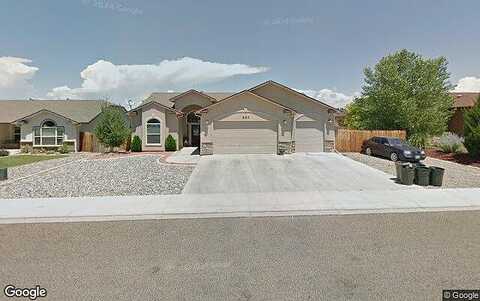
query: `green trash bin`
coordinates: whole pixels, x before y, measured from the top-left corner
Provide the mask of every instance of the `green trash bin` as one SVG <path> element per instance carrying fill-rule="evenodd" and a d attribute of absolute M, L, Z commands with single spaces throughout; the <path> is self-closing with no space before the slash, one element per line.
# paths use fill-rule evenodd
<path fill-rule="evenodd" d="M 432 166 L 430 168 L 430 185 L 437 186 L 442 186 L 443 182 L 443 178 L 445 169 L 443 168 Z"/>
<path fill-rule="evenodd" d="M 425 166 L 416 166 L 415 169 L 415 184 L 422 186 L 428 186 L 430 182 L 430 168 L 429 168 Z"/>
<path fill-rule="evenodd" d="M 401 183 L 402 181 L 401 174 L 402 176 L 402 166 L 409 165 L 409 163 L 408 163 L 397 161 L 396 163 L 395 161 L 396 173 L 397 182 Z"/>
<path fill-rule="evenodd" d="M 409 164 L 402 164 L 401 167 L 401 179 L 400 183 L 401 183 L 404 185 L 411 185 L 414 183 L 415 171 L 414 167 L 413 167 Z"/>
<path fill-rule="evenodd" d="M 7 180 L 8 177 L 8 173 L 7 168 L 0 168 L 0 180 Z"/>

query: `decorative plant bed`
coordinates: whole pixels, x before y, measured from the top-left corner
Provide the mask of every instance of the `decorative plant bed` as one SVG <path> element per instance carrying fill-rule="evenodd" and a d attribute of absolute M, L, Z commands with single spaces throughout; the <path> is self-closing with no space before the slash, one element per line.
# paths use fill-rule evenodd
<path fill-rule="evenodd" d="M 426 150 L 427 156 L 438 159 L 442 160 L 449 161 L 465 165 L 468 165 L 480 168 L 480 158 L 476 158 L 476 159 L 470 157 L 468 154 L 464 153 L 455 154 L 451 153 L 445 153 L 438 149 L 428 149 Z"/>

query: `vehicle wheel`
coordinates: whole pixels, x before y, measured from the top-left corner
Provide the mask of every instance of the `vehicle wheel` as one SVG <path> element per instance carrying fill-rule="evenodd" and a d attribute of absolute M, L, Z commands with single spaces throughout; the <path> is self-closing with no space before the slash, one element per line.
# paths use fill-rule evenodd
<path fill-rule="evenodd" d="M 390 157 L 391 161 L 396 162 L 398 159 L 398 155 L 394 152 L 393 151 L 390 155 Z"/>
<path fill-rule="evenodd" d="M 365 151 L 366 155 L 371 156 L 372 154 L 371 148 L 367 147 Z"/>

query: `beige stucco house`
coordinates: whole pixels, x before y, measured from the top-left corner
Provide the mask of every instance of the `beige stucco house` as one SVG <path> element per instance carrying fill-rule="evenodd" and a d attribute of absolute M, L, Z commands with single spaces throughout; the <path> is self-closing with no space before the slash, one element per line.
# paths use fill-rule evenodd
<path fill-rule="evenodd" d="M 18 148 L 23 147 L 31 150 L 57 148 L 65 143 L 70 146 L 72 150 L 79 151 L 80 143 L 80 133 L 85 132 L 93 132 L 97 120 L 102 108 L 107 102 L 99 100 L 2 100 L 0 103 L 0 147 L 9 148 Z"/>
<path fill-rule="evenodd" d="M 335 131 L 333 120 L 336 109 L 326 104 L 273 81 L 268 81 L 259 85 L 237 93 L 220 92 L 215 93 L 192 90 L 181 93 L 153 93 L 139 106 L 128 113 L 134 133 L 141 138 L 143 151 L 161 151 L 165 149 L 165 139 L 169 134 L 174 137 L 179 148 L 186 146 L 200 146 L 200 154 L 243 154 L 258 153 L 271 154 L 301 152 L 317 152 L 332 151 L 334 147 Z"/>

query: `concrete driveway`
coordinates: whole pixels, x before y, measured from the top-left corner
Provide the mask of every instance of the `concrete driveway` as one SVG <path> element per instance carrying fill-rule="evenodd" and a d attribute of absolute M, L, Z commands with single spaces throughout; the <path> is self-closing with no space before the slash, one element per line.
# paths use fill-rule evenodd
<path fill-rule="evenodd" d="M 271 155 L 217 155 L 201 157 L 199 162 L 183 190 L 183 193 L 233 193 L 256 192 L 313 191 L 385 190 L 393 190 L 413 188 L 396 184 L 390 175 L 335 153 L 319 153 L 315 154 L 296 154 L 283 156 Z"/>

